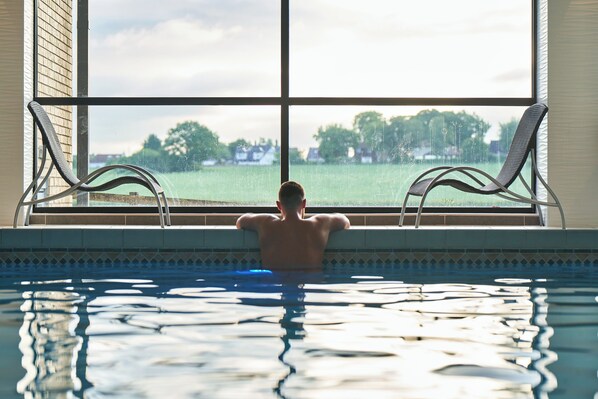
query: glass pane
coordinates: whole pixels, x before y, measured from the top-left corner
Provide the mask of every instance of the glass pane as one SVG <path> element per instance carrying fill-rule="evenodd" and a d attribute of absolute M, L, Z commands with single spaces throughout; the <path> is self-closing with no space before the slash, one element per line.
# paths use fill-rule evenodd
<path fill-rule="evenodd" d="M 271 96 L 280 94 L 280 5 L 278 1 L 262 0 L 188 0 L 171 2 L 160 0 L 89 0 L 88 96 Z M 82 76 L 85 65 L 79 65 L 79 72 Z"/>
<path fill-rule="evenodd" d="M 532 9 L 530 0 L 416 0 L 372 0 L 368 1 L 348 0 L 291 0 L 290 87 L 292 96 L 425 97 L 531 97 L 532 55 Z"/>
<path fill-rule="evenodd" d="M 346 107 L 340 106 L 320 107 L 303 106 L 291 108 L 290 141 L 291 153 L 290 178 L 304 184 L 309 206 L 400 206 L 411 183 L 425 170 L 440 165 L 466 165 L 481 169 L 493 176 L 497 175 L 502 165 L 519 119 L 526 107 L 438 107 L 434 108 L 410 107 Z M 426 200 L 426 206 L 527 206 L 491 196 L 465 194 L 452 188 L 440 187 L 433 190 Z M 518 181 L 510 188 L 525 195 L 524 187 Z M 522 175 L 529 181 L 531 171 L 527 164 Z M 419 198 L 411 198 L 409 204 L 414 206 Z"/>
<path fill-rule="evenodd" d="M 138 165 L 152 172 L 160 182 L 172 206 L 201 206 L 272 205 L 280 180 L 280 116 L 279 107 L 260 106 L 214 107 L 135 107 L 99 106 L 89 108 L 89 153 L 88 172 L 116 163 Z M 154 205 L 153 198 L 148 190 L 138 185 L 126 184 L 104 192 L 90 193 L 89 206 Z M 63 148 L 76 174 L 78 162 L 82 159 L 77 152 L 77 126 L 64 130 Z M 52 202 L 41 206 L 85 206 L 85 200 L 72 197 L 66 201 Z M 55 193 L 64 183 L 57 175 L 43 193 Z M 113 171 L 94 181 L 94 185 L 122 175 L 122 172 Z M 72 118 L 76 120 L 78 106 L 73 108 Z M 45 107 L 49 112 L 56 113 L 57 107 Z"/>

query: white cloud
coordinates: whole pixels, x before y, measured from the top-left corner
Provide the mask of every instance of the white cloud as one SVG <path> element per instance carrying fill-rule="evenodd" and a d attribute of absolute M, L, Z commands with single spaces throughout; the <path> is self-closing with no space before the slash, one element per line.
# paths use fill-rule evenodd
<path fill-rule="evenodd" d="M 278 40 L 259 40 L 263 32 L 238 25 L 223 27 L 210 27 L 197 20 L 186 18 L 179 18 L 158 23 L 152 27 L 132 28 L 118 31 L 104 37 L 95 38 L 92 31 L 90 45 L 90 95 L 119 96 L 204 96 L 227 95 L 257 95 L 275 95 L 279 86 L 278 70 L 279 58 Z"/>
<path fill-rule="evenodd" d="M 498 81 L 494 77 L 504 72 L 505 68 L 529 69 L 531 64 L 529 25 L 531 20 L 531 10 L 528 3 L 517 0 L 506 0 L 502 2 L 481 2 L 477 0 L 429 0 L 425 1 L 371 0 L 365 8 L 362 1 L 348 0 L 342 3 L 332 0 L 320 0 L 316 2 L 293 2 L 292 15 L 297 15 L 291 33 L 291 65 L 295 78 L 291 83 L 292 94 L 306 96 L 453 97 L 489 97 L 528 95 L 529 75 L 508 86 Z"/>
<path fill-rule="evenodd" d="M 489 3 L 478 0 L 368 0 L 291 0 L 291 94 L 311 96 L 500 96 L 529 95 L 531 55 L 529 24 L 532 16 L 528 1 L 504 0 Z M 103 0 L 90 3 L 90 96 L 277 96 L 280 91 L 280 3 L 272 0 Z M 107 107 L 95 112 L 91 124 L 94 145 L 102 152 L 135 151 L 150 132 L 165 136 L 167 129 L 186 119 L 197 120 L 218 133 L 225 142 L 241 137 L 252 140 L 262 137 L 276 138 L 280 131 L 277 107 L 122 107 L 120 111 Z M 345 123 L 355 115 L 349 107 L 297 108 L 291 114 L 291 146 L 310 146 L 318 126 L 331 123 Z M 498 115 L 510 116 L 513 110 L 490 108 L 485 113 L 491 122 L 499 121 Z M 383 107 L 378 107 L 387 117 L 400 114 Z M 413 106 L 404 112 L 416 111 Z"/>

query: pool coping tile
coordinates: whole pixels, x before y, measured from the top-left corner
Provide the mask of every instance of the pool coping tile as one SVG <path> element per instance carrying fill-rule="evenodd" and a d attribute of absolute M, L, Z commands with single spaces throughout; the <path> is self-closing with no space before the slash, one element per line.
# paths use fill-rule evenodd
<path fill-rule="evenodd" d="M 201 229 L 164 229 L 164 248 L 169 249 L 180 249 L 201 248 L 205 248 L 205 230 Z"/>
<path fill-rule="evenodd" d="M 528 249 L 527 242 L 527 232 L 525 229 L 503 228 L 498 229 L 494 228 L 491 228 L 486 231 L 486 240 L 485 249 L 491 250 L 512 251 L 518 251 L 522 249 Z"/>
<path fill-rule="evenodd" d="M 42 229 L 36 228 L 7 228 L 2 230 L 2 248 L 7 249 L 25 249 L 40 248 L 42 245 Z"/>
<path fill-rule="evenodd" d="M 259 238 L 257 233 L 253 231 L 244 230 L 243 232 L 244 240 L 243 239 L 244 244 L 244 248 L 259 248 Z"/>
<path fill-rule="evenodd" d="M 359 248 L 364 248 L 365 244 L 366 236 L 366 229 L 350 229 L 348 230 L 343 230 L 331 233 L 329 237 L 327 249 L 349 249 L 356 250 Z"/>
<path fill-rule="evenodd" d="M 561 249 L 568 249 L 567 242 L 567 235 L 565 230 L 559 229 L 547 229 L 542 231 L 536 230 L 526 230 L 526 238 L 525 245 L 521 248 L 523 249 L 552 250 Z"/>
<path fill-rule="evenodd" d="M 108 249 L 113 248 L 118 245 L 122 249 L 124 246 L 124 236 L 123 229 L 117 228 L 95 228 L 93 229 L 83 229 L 83 244 L 85 248 L 96 249 Z"/>
<path fill-rule="evenodd" d="M 446 230 L 446 235 L 445 248 L 451 250 L 459 249 L 470 250 L 481 250 L 485 248 L 487 244 L 486 237 L 486 233 L 487 229 L 452 229 L 450 230 Z"/>
<path fill-rule="evenodd" d="M 164 236 L 163 229 L 157 228 L 147 228 L 143 229 L 135 228 L 123 228 L 123 246 L 127 249 L 162 249 L 164 244 Z"/>
<path fill-rule="evenodd" d="M 404 229 L 394 228 L 384 228 L 380 229 L 369 229 L 365 231 L 365 247 L 369 249 L 401 249 L 406 247 L 406 233 Z"/>
<path fill-rule="evenodd" d="M 244 248 L 244 231 L 234 228 L 229 227 L 225 228 L 215 228 L 206 230 L 204 238 L 204 248 L 219 249 L 217 250 L 226 249 L 237 249 Z"/>
<path fill-rule="evenodd" d="M 81 229 L 73 228 L 51 228 L 51 229 L 42 229 L 42 241 L 41 246 L 48 249 L 80 249 L 84 248 L 83 243 L 83 233 Z"/>
<path fill-rule="evenodd" d="M 577 249 L 582 249 L 593 248 L 598 249 L 598 234 L 595 230 L 585 229 L 583 230 L 566 230 L 566 242 L 567 248 L 572 250 Z"/>
<path fill-rule="evenodd" d="M 421 227 L 420 228 L 407 230 L 405 243 L 407 248 L 411 249 L 422 250 L 426 249 L 437 250 L 446 248 L 446 229 L 429 228 Z"/>

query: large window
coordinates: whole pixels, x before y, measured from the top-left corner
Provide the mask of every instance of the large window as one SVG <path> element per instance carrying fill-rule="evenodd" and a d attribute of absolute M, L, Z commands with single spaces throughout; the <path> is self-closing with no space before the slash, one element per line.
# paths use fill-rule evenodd
<path fill-rule="evenodd" d="M 396 211 L 409 184 L 420 171 L 439 164 L 472 164 L 494 175 L 499 170 L 522 111 L 535 100 L 533 0 L 182 0 L 170 3 L 160 0 L 38 0 L 36 8 L 36 98 L 50 113 L 75 172 L 82 175 L 108 163 L 133 163 L 154 171 L 178 211 L 242 210 L 273 205 L 279 182 L 294 178 L 305 185 L 310 206 L 365 211 Z M 151 204 L 143 188 L 124 186 L 111 192 L 79 196 L 46 207 L 100 209 L 108 206 L 124 210 Z M 429 207 L 464 210 L 505 209 L 527 211 L 529 206 L 439 189 L 427 200 Z M 48 194 L 59 187 L 60 178 L 49 180 Z"/>

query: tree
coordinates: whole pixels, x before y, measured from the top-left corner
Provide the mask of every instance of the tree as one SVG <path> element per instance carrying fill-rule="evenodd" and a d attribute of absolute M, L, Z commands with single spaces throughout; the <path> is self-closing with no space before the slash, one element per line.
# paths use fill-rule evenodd
<path fill-rule="evenodd" d="M 383 145 L 386 153 L 386 161 L 393 162 L 404 162 L 410 158 L 410 153 L 415 146 L 415 138 L 414 131 L 412 127 L 413 123 L 408 116 L 395 116 L 390 119 L 384 137 Z"/>
<path fill-rule="evenodd" d="M 346 163 L 349 159 L 349 149 L 351 148 L 355 149 L 359 142 L 359 135 L 352 130 L 345 128 L 338 124 L 331 124 L 324 128 L 320 127 L 317 134 L 313 136 L 319 143 L 319 154 L 327 163 Z"/>
<path fill-rule="evenodd" d="M 170 170 L 168 155 L 164 150 L 160 139 L 155 134 L 151 134 L 144 140 L 142 149 L 129 156 L 125 156 L 113 159 L 107 162 L 110 164 L 130 164 L 140 166 L 154 171 L 163 172 L 169 172 Z"/>
<path fill-rule="evenodd" d="M 289 148 L 289 160 L 290 164 L 305 164 L 306 160 L 302 157 L 300 151 L 296 148 Z"/>
<path fill-rule="evenodd" d="M 455 145 L 460 151 L 462 144 L 469 138 L 475 137 L 479 139 L 483 140 L 491 125 L 477 115 L 473 114 L 469 114 L 464 111 L 458 113 L 450 112 L 445 112 L 446 124 L 449 127 L 447 136 L 452 145 Z"/>
<path fill-rule="evenodd" d="M 469 114 L 463 111 L 457 113 L 450 111 L 441 112 L 437 110 L 422 110 L 413 118 L 418 120 L 424 125 L 426 130 L 419 135 L 416 139 L 418 146 L 425 142 L 431 147 L 433 153 L 437 155 L 442 155 L 444 150 L 449 146 L 455 146 L 458 152 L 462 152 L 462 146 L 466 140 L 475 137 L 484 137 L 491 125 L 475 114 Z"/>
<path fill-rule="evenodd" d="M 143 148 L 137 152 L 126 158 L 125 162 L 120 163 L 127 163 L 140 166 L 152 170 L 162 172 L 169 172 L 170 170 L 168 158 L 163 150 L 156 150 L 149 148 Z"/>
<path fill-rule="evenodd" d="M 362 142 L 369 149 L 374 152 L 378 158 L 387 158 L 383 155 L 384 151 L 384 137 L 387 123 L 382 114 L 374 111 L 368 111 L 357 114 L 354 118 L 353 125 L 354 131 L 359 135 Z"/>
<path fill-rule="evenodd" d="M 462 160 L 466 162 L 483 162 L 487 161 L 488 155 L 489 146 L 483 141 L 483 136 L 479 135 L 476 135 L 472 137 L 465 140 L 462 145 Z"/>
<path fill-rule="evenodd" d="M 277 143 L 274 142 L 272 138 L 266 138 L 260 137 L 258 141 L 257 140 L 256 145 L 265 146 L 277 146 Z"/>
<path fill-rule="evenodd" d="M 215 156 L 214 158 L 218 160 L 219 161 L 224 161 L 229 160 L 234 158 L 231 155 L 230 150 L 227 144 L 223 143 L 218 143 Z"/>
<path fill-rule="evenodd" d="M 161 151 L 162 149 L 162 143 L 160 139 L 154 134 L 150 134 L 146 139 L 143 144 L 143 148 L 152 150 L 157 151 Z"/>
<path fill-rule="evenodd" d="M 238 148 L 247 148 L 251 147 L 251 143 L 244 139 L 238 139 L 228 144 L 228 148 L 232 158 L 234 159 L 235 154 Z"/>
<path fill-rule="evenodd" d="M 195 170 L 200 168 L 203 161 L 217 158 L 219 146 L 219 138 L 217 134 L 213 132 L 208 128 L 194 121 L 188 121 L 177 124 L 175 128 L 170 129 L 164 142 L 164 148 L 169 156 L 171 169 L 174 171 Z"/>
<path fill-rule="evenodd" d="M 508 153 L 509 148 L 514 135 L 518 125 L 518 120 L 514 118 L 512 120 L 506 123 L 500 123 L 499 144 L 499 149 L 502 154 Z"/>
<path fill-rule="evenodd" d="M 409 126 L 411 134 L 412 148 L 418 148 L 429 147 L 435 154 L 434 150 L 438 151 L 438 148 L 434 147 L 434 145 L 438 140 L 438 134 L 441 134 L 444 123 L 441 112 L 432 108 L 431 110 L 423 110 L 414 116 L 409 118 Z"/>
<path fill-rule="evenodd" d="M 446 149 L 450 144 L 447 140 L 446 120 L 444 114 L 439 115 L 434 117 L 429 121 L 428 126 L 429 137 L 431 153 L 437 157 L 441 157 Z"/>

